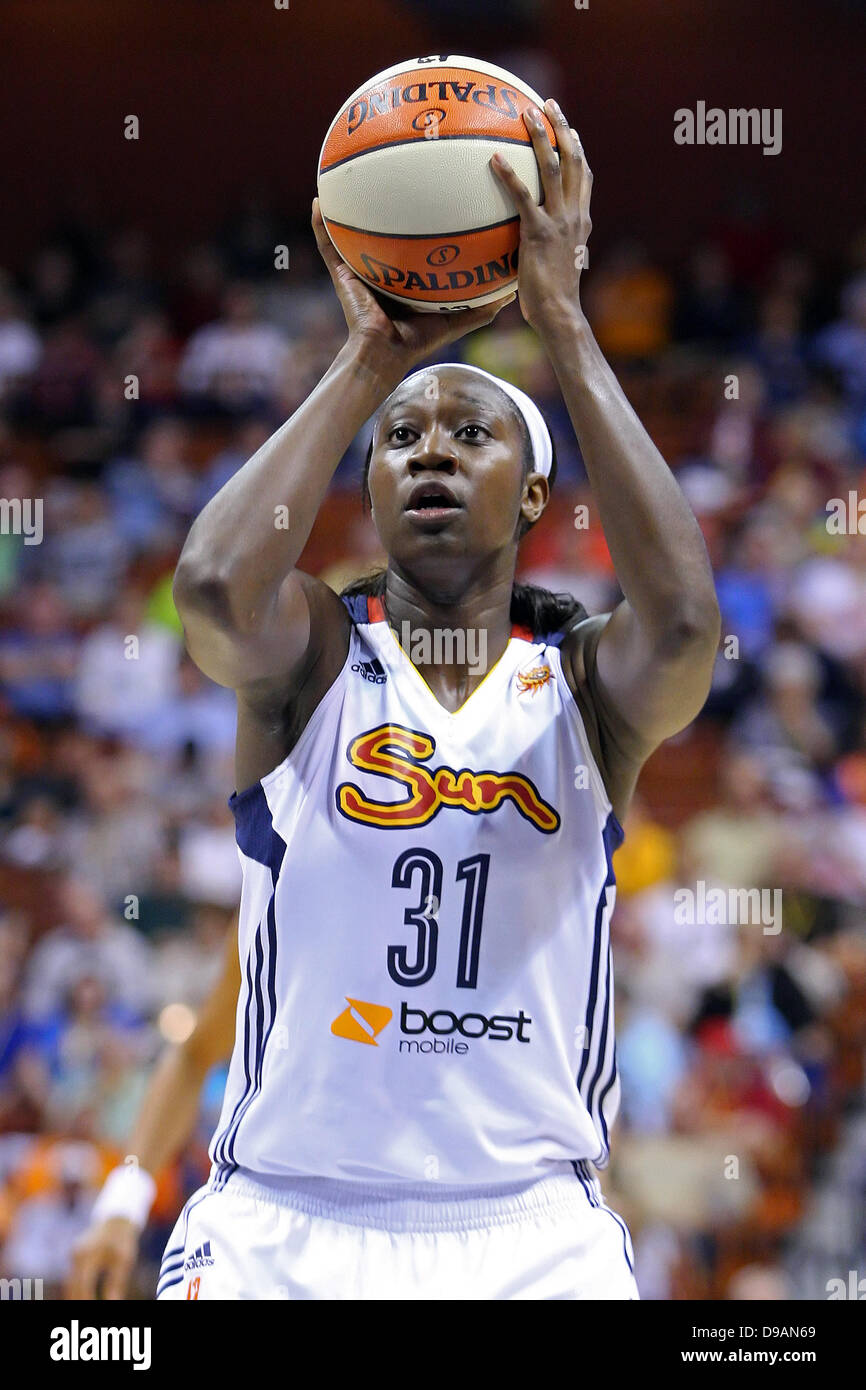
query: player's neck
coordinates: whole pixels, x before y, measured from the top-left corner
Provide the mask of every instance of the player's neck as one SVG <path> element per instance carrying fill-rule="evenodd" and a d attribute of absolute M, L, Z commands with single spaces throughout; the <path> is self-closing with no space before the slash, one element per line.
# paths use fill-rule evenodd
<path fill-rule="evenodd" d="M 403 580 L 390 577 L 382 599 L 387 621 L 404 651 L 418 668 L 440 702 L 450 709 L 460 707 L 506 650 L 511 634 L 510 601 L 511 581 L 454 597 L 438 595 L 434 601 Z"/>

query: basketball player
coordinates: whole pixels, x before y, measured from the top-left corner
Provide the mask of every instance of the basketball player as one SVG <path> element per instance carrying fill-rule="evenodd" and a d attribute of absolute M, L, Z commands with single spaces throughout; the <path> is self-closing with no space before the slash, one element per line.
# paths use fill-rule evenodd
<path fill-rule="evenodd" d="M 149 1081 L 126 1147 L 134 1159 L 110 1171 L 93 1207 L 88 1227 L 75 1244 L 65 1292 L 66 1299 L 94 1300 L 100 1292 L 106 1300 L 124 1300 L 138 1253 L 139 1239 L 149 1216 L 157 1190 L 154 1175 L 174 1161 L 191 1140 L 197 1124 L 202 1089 L 210 1069 L 231 1056 L 240 980 L 235 922 L 228 934 L 221 973 L 198 1012 L 194 1029 L 184 1042 L 166 1048 Z"/>
<path fill-rule="evenodd" d="M 231 796 L 244 875 L 238 932 L 242 981 L 232 1062 L 207 1185 L 187 1202 L 165 1252 L 157 1297 L 180 1299 L 637 1299 L 630 1237 L 621 1219 L 605 1205 L 595 1170 L 605 1167 L 618 1100 L 609 929 L 620 824 L 642 761 L 697 714 L 707 694 L 720 623 L 709 561 L 693 514 L 598 349 L 579 303 L 580 264 L 588 236 L 591 177 L 578 138 L 554 103 L 545 103 L 562 153 L 558 160 L 535 109 L 526 118 L 544 185 L 541 207 L 502 158 L 491 165 L 520 212 L 519 306 L 549 355 L 572 418 L 624 599 L 611 614 L 589 619 L 577 600 L 513 583 L 520 538 L 543 514 L 555 473 L 550 433 L 531 399 L 478 369 L 442 364 L 405 375 L 449 341 L 493 320 L 495 305 L 442 316 L 387 310 L 332 249 L 315 200 L 312 226 L 347 321 L 348 340 L 310 397 L 206 507 L 193 525 L 176 570 L 175 593 L 191 655 L 208 677 L 237 690 L 236 792 Z M 340 596 L 296 567 L 335 469 L 358 429 L 376 414 L 364 483 L 388 568 Z"/>

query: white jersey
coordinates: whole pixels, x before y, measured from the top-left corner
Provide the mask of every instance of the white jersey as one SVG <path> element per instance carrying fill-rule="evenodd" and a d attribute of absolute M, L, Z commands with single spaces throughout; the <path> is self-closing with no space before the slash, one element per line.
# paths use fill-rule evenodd
<path fill-rule="evenodd" d="M 220 1182 L 238 1169 L 254 1175 L 489 1185 L 552 1174 L 562 1164 L 607 1164 L 609 1131 L 618 1107 L 609 924 L 615 893 L 612 854 L 622 837 L 560 661 L 559 634 L 535 634 L 514 625 L 506 651 L 457 712 L 443 708 L 389 627 L 379 598 L 344 597 L 353 622 L 346 662 L 286 759 L 254 786 L 231 799 L 243 872 L 239 940 L 242 979 L 235 1042 L 220 1121 L 209 1150 Z"/>

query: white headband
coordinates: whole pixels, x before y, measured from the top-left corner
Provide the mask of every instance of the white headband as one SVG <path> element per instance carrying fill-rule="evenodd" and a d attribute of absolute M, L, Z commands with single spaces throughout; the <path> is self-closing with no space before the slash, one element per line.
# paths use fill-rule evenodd
<path fill-rule="evenodd" d="M 412 373 L 399 384 L 404 385 L 416 377 L 441 368 L 456 367 L 475 373 L 493 383 L 506 393 L 518 408 L 529 432 L 535 470 L 548 478 L 552 466 L 553 448 L 550 432 L 540 411 L 533 400 L 518 387 L 476 366 L 457 362 L 444 362 L 420 369 Z"/>

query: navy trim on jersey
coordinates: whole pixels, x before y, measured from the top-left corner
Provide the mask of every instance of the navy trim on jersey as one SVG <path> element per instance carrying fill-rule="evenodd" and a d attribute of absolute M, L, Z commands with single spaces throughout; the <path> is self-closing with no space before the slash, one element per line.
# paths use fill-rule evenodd
<path fill-rule="evenodd" d="M 246 998 L 244 1013 L 244 1090 L 236 1103 L 228 1124 L 216 1139 L 213 1148 L 213 1156 L 220 1169 L 221 1186 L 235 1167 L 235 1142 L 240 1124 L 253 1101 L 261 1090 L 264 1054 L 277 1014 L 275 982 L 277 939 L 275 912 L 275 893 L 287 845 L 274 827 L 272 814 L 263 788 L 260 783 L 228 799 L 236 821 L 236 840 L 243 854 L 269 869 L 272 881 L 272 890 L 263 920 L 259 923 L 250 948 L 245 968 Z M 266 967 L 268 1020 L 266 1024 L 264 979 Z"/>
<path fill-rule="evenodd" d="M 611 1006 L 612 1002 L 609 933 L 604 930 L 607 893 L 615 884 L 612 854 L 622 841 L 622 830 L 612 811 L 608 817 L 602 833 L 607 869 L 596 907 L 593 952 L 588 999 L 584 1027 L 584 1036 L 591 1044 L 594 1039 L 593 1025 L 599 994 L 602 952 L 605 956 L 605 974 L 602 998 L 602 1023 L 598 1051 L 591 1046 L 585 1047 L 577 1079 L 577 1087 L 595 1127 L 602 1135 L 602 1161 L 609 1152 L 607 1124 L 602 1109 L 602 1103 L 616 1078 L 616 1048 L 614 1040 L 610 1074 L 605 1080 L 596 1106 L 593 1099 L 605 1069 L 605 1056 L 608 1033 L 611 1023 Z M 584 1085 L 592 1051 L 596 1051 L 595 1071 L 587 1089 Z"/>
<path fill-rule="evenodd" d="M 603 1211 L 615 1221 L 622 1234 L 624 1257 L 630 1273 L 634 1276 L 633 1260 L 629 1252 L 630 1236 L 623 1220 L 604 1202 L 603 1193 L 600 1197 L 596 1192 L 596 1181 L 590 1171 L 586 1160 L 572 1160 L 572 1166 L 587 1195 L 590 1204 L 595 1208 Z"/>
<path fill-rule="evenodd" d="M 601 1209 L 611 1216 L 620 1228 L 622 1233 L 624 1254 L 630 1273 L 634 1275 L 633 1261 L 629 1253 L 629 1237 L 627 1229 L 621 1218 L 611 1209 L 604 1203 L 602 1203 Z"/>
<path fill-rule="evenodd" d="M 367 610 L 367 595 L 360 594 L 340 595 L 341 599 L 346 607 L 353 622 L 357 624 L 363 624 L 369 621 Z"/>
<path fill-rule="evenodd" d="M 572 1160 L 572 1167 L 586 1194 L 589 1204 L 594 1207 L 598 1205 L 591 1184 L 591 1180 L 587 1174 L 584 1161 Z"/>

